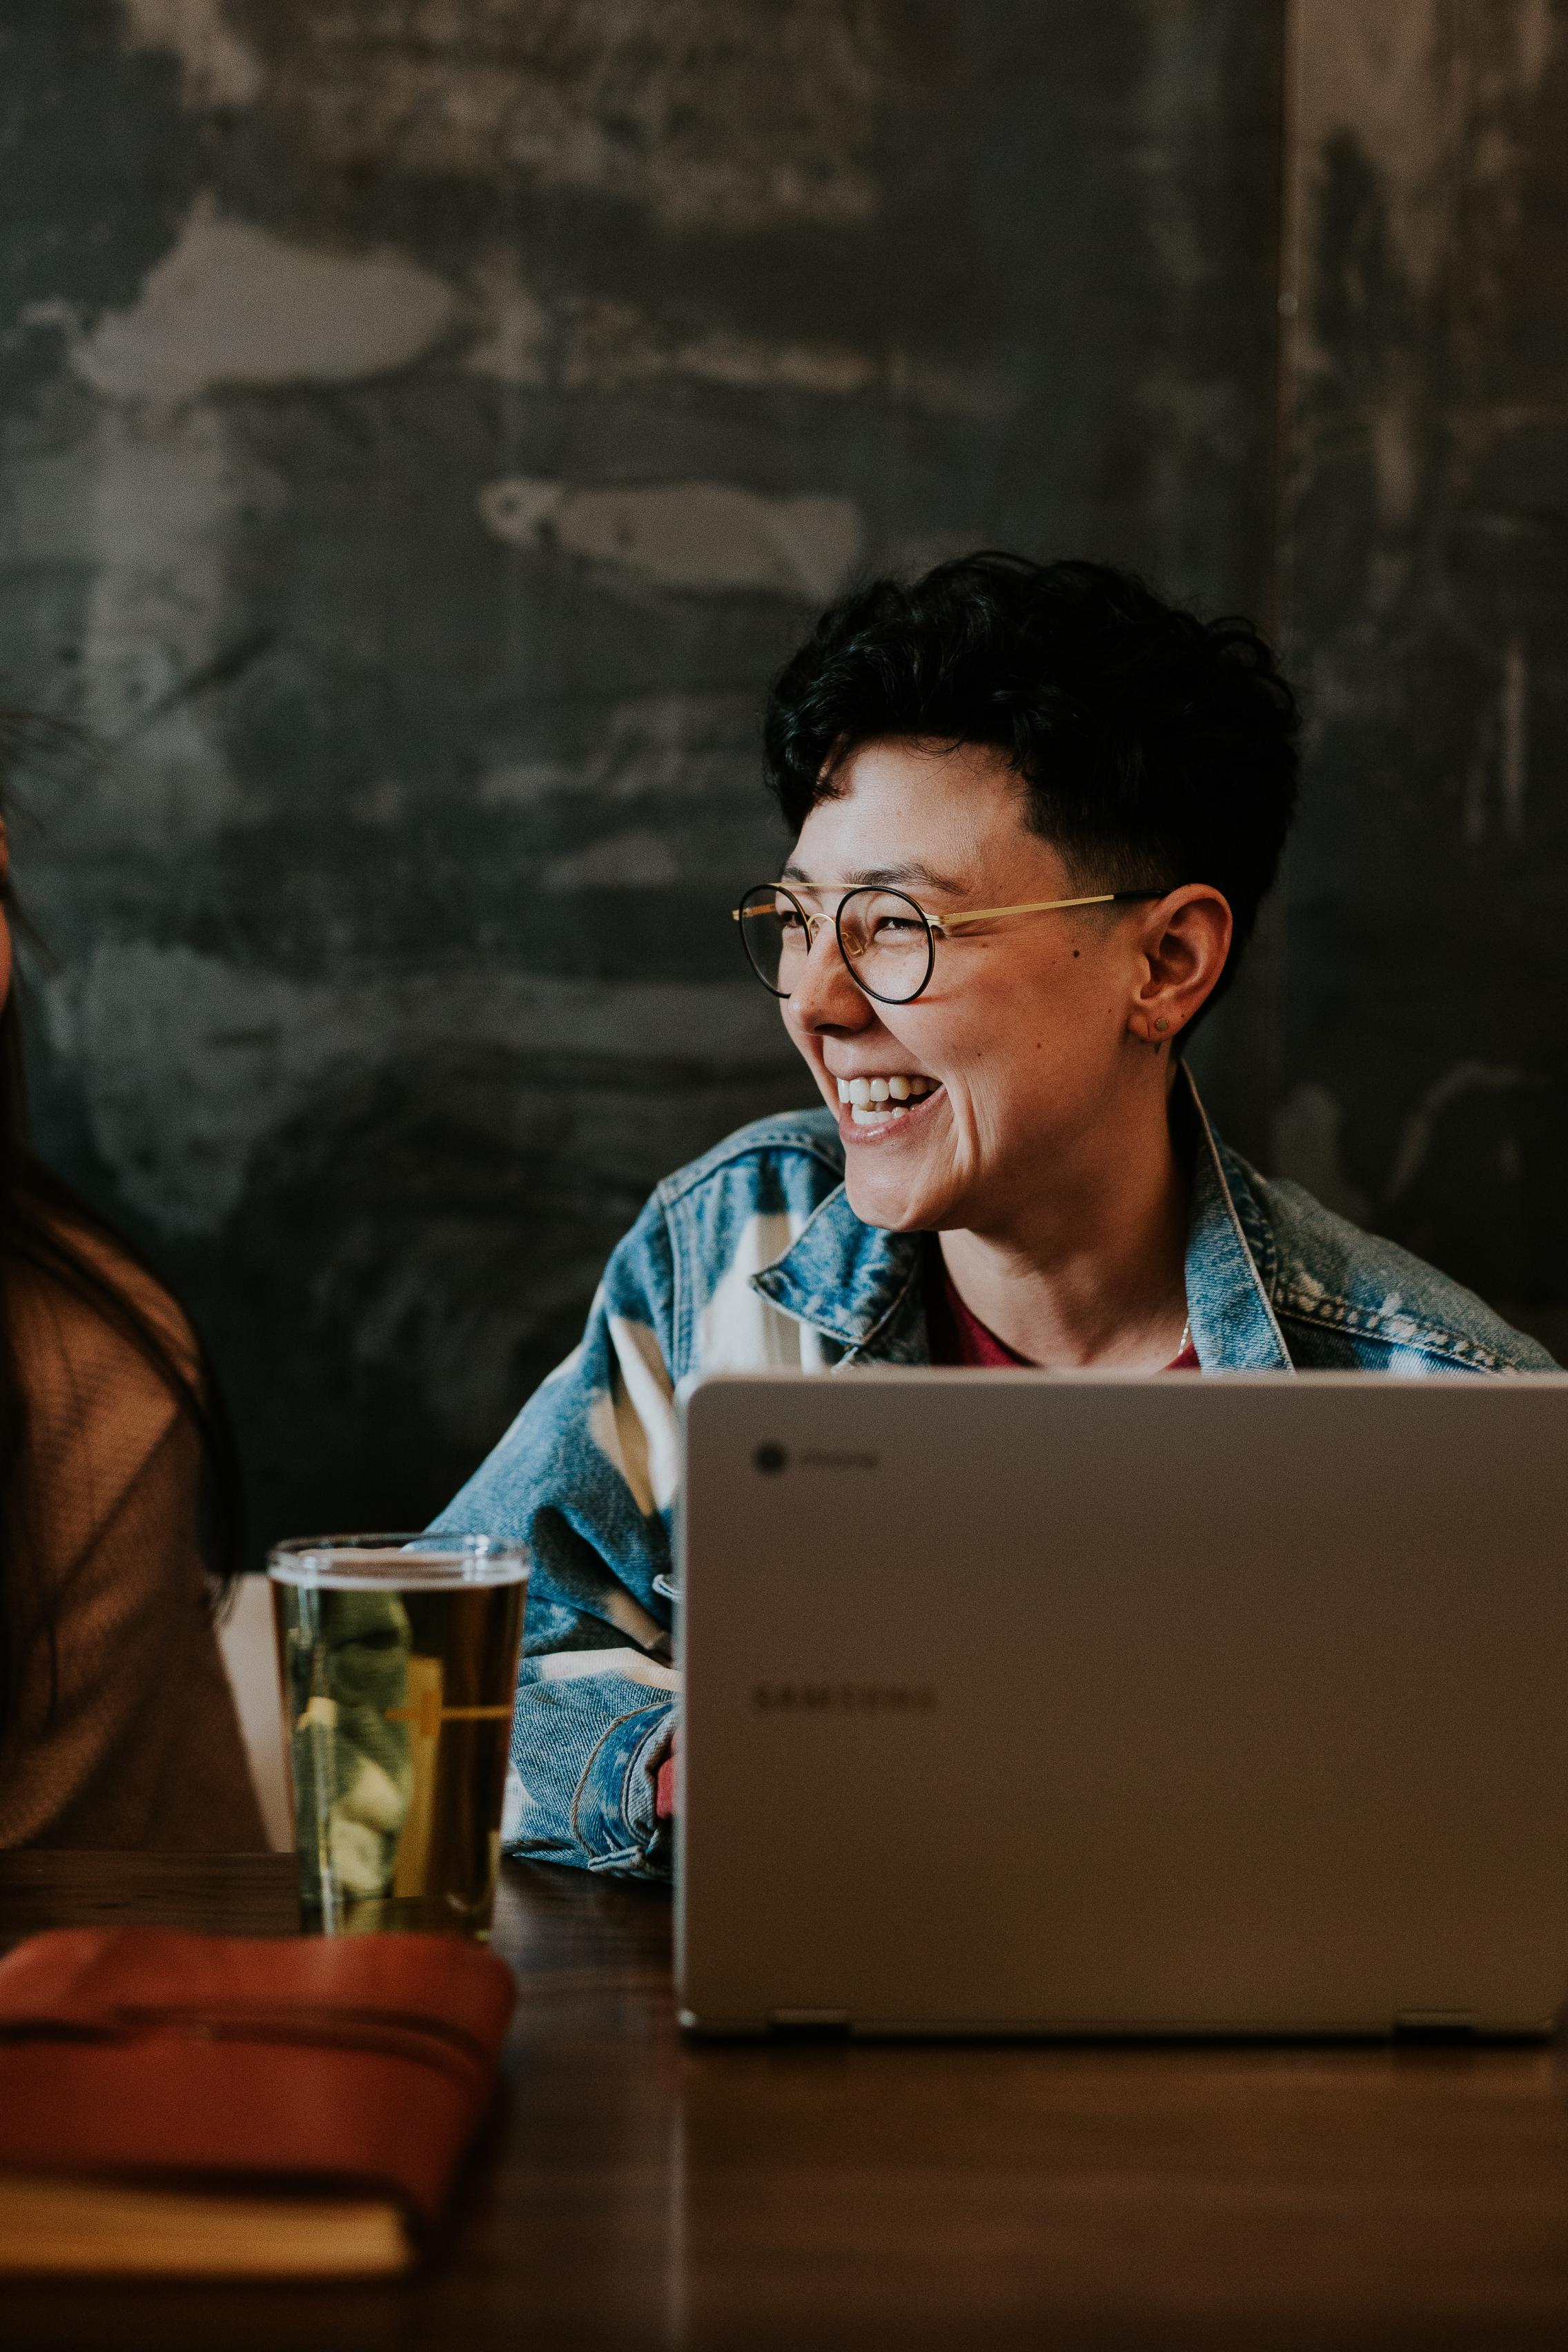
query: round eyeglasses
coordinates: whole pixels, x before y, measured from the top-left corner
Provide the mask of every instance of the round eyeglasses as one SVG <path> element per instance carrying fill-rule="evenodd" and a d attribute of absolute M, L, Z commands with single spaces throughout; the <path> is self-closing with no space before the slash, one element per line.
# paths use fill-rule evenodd
<path fill-rule="evenodd" d="M 931 916 L 906 893 L 882 886 L 813 886 L 815 889 L 845 888 L 835 915 L 808 911 L 789 887 L 774 884 L 752 886 L 732 911 L 752 971 L 773 995 L 788 999 L 801 981 L 819 929 L 831 925 L 845 966 L 862 992 L 879 1002 L 902 1004 L 918 998 L 929 984 L 934 967 L 937 938 L 949 937 L 964 925 L 1004 917 L 1158 898 L 1167 894 L 1163 890 L 1125 891 Z"/>

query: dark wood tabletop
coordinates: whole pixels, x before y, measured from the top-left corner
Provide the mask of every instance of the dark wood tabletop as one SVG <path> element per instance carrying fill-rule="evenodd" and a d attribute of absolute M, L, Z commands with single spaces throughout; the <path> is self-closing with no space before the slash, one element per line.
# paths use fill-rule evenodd
<path fill-rule="evenodd" d="M 669 1901 L 660 1891 L 569 1871 L 508 1866 L 494 1940 L 520 1981 L 504 2108 L 465 2186 L 449 2250 L 426 2274 L 399 2284 L 312 2287 L 6 2284 L 0 2288 L 0 2346 L 334 2352 L 336 2347 L 1203 2347 L 1205 2352 L 1338 2347 L 1562 2347 L 1568 2342 L 1568 2069 L 1555 2048 L 686 2045 L 672 2021 Z M 293 1930 L 291 1862 L 268 1855 L 212 1858 L 0 1854 L 0 1939 L 54 1925 L 135 1920 L 259 1934 Z"/>

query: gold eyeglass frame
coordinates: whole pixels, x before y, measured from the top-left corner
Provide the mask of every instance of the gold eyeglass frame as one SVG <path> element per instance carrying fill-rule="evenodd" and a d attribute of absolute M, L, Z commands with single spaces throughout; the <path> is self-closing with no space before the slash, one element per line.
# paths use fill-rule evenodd
<path fill-rule="evenodd" d="M 790 886 L 781 883 L 752 885 L 731 913 L 731 920 L 741 924 L 748 915 L 773 912 L 773 908 L 747 906 L 746 900 L 763 890 L 786 898 L 805 928 L 809 958 L 820 926 L 831 926 L 846 970 L 861 992 L 877 1002 L 905 1003 L 915 1002 L 929 985 L 934 971 L 936 940 L 965 925 L 1003 917 L 1158 898 L 1169 894 L 1164 890 L 1121 891 L 933 915 L 906 892 L 885 884 L 851 885 L 826 882 L 810 886 L 814 892 L 841 890 L 844 894 L 833 914 L 806 912 Z M 906 996 L 890 997 L 870 988 L 856 971 L 841 929 L 843 910 L 852 898 L 863 895 L 890 896 L 901 900 L 920 916 L 927 932 L 927 969 L 918 987 Z M 773 987 L 748 949 L 747 961 L 765 989 L 784 1002 L 792 992 Z"/>

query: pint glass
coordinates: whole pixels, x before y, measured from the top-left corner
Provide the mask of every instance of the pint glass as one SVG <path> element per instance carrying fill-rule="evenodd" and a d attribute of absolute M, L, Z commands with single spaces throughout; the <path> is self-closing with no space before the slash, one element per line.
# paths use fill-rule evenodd
<path fill-rule="evenodd" d="M 299 1863 L 302 1925 L 328 1934 L 407 1929 L 489 1937 L 497 1877 L 501 1812 L 529 1565 L 523 1546 L 487 1535 L 354 1535 L 288 1541 L 268 1555 Z"/>

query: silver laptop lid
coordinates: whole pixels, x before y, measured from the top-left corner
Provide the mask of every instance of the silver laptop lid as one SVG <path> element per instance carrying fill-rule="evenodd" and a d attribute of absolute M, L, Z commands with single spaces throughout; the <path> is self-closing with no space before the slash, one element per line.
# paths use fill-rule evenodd
<path fill-rule="evenodd" d="M 685 2021 L 713 2032 L 815 2022 L 873 2032 L 1383 2032 L 1398 2023 L 1543 2031 L 1568 1987 L 1568 1377 L 1412 1380 L 1343 1375 L 1125 1379 L 864 1371 L 711 1379 L 687 1399 L 680 1640 L 685 1679 L 678 1944 Z"/>

